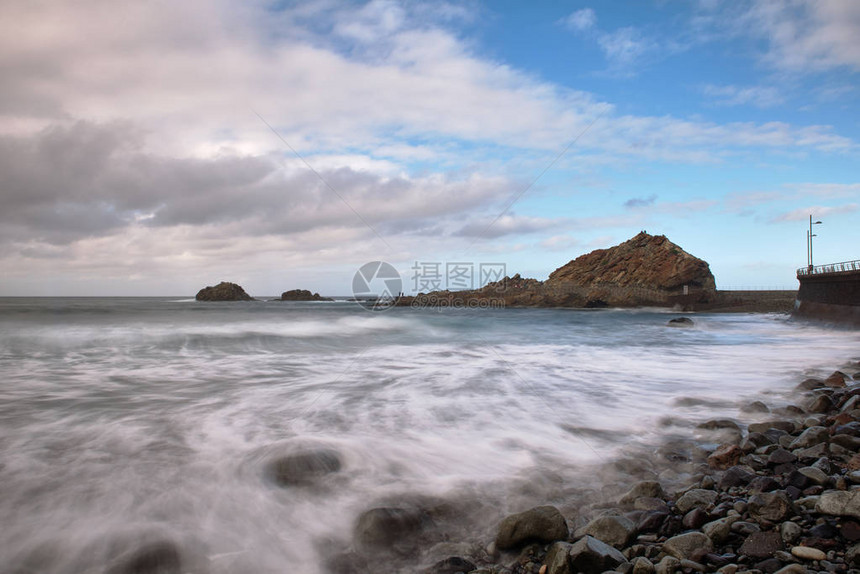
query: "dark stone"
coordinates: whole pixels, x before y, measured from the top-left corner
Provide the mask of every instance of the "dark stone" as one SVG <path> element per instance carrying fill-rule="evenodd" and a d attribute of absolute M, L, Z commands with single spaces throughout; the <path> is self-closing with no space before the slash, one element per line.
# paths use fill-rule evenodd
<path fill-rule="evenodd" d="M 694 321 L 687 317 L 679 317 L 677 318 L 673 318 L 668 321 L 668 326 L 677 327 L 691 327 L 694 325 Z"/>
<path fill-rule="evenodd" d="M 760 562 L 755 565 L 755 569 L 759 570 L 767 574 L 772 574 L 782 568 L 782 563 L 779 559 L 775 558 L 769 558 Z"/>
<path fill-rule="evenodd" d="M 790 463 L 785 463 L 773 466 L 772 470 L 775 475 L 789 475 L 797 470 L 797 465 Z"/>
<path fill-rule="evenodd" d="M 645 512 L 637 523 L 637 531 L 645 533 L 650 532 L 656 532 L 660 530 L 664 522 L 669 515 L 667 512 L 659 511 L 652 511 L 648 512 Z"/>
<path fill-rule="evenodd" d="M 860 436 L 860 422 L 853 421 L 836 427 L 834 428 L 834 434 L 841 434 L 853 436 Z"/>
<path fill-rule="evenodd" d="M 571 546 L 569 555 L 570 565 L 573 572 L 581 572 L 587 574 L 598 574 L 608 570 L 613 570 L 621 564 L 627 562 L 623 554 L 613 547 L 590 536 L 586 536 Z"/>
<path fill-rule="evenodd" d="M 807 410 L 812 413 L 826 413 L 832 410 L 834 405 L 832 400 L 829 396 L 822 394 L 812 399 L 807 406 Z"/>
<path fill-rule="evenodd" d="M 325 561 L 325 570 L 327 574 L 363 574 L 369 570 L 368 560 L 365 557 L 355 552 L 344 552 L 334 555 Z"/>
<path fill-rule="evenodd" d="M 208 286 L 200 290 L 196 296 L 196 300 L 201 301 L 250 301 L 254 300 L 251 296 L 246 293 L 242 287 L 234 283 L 226 282 L 222 282 L 215 286 Z"/>
<path fill-rule="evenodd" d="M 779 533 L 774 531 L 766 531 L 764 532 L 754 532 L 747 537 L 739 550 L 740 554 L 756 558 L 767 558 L 772 556 L 774 552 L 784 549 L 783 541 Z"/>
<path fill-rule="evenodd" d="M 771 444 L 774 444 L 775 441 L 767 435 L 759 432 L 750 432 L 748 436 L 747 435 L 747 440 L 753 444 L 757 448 Z"/>
<path fill-rule="evenodd" d="M 370 548 L 389 547 L 419 533 L 433 521 L 421 509 L 410 507 L 381 507 L 368 510 L 360 515 L 354 529 L 354 537 L 359 544 Z"/>
<path fill-rule="evenodd" d="M 460 557 L 449 557 L 434 564 L 428 574 L 449 574 L 468 573 L 476 569 L 476 566 L 471 562 Z"/>
<path fill-rule="evenodd" d="M 147 545 L 131 552 L 127 555 L 119 558 L 116 564 L 109 568 L 106 574 L 182 574 L 183 568 L 181 554 L 176 545 L 168 541 L 159 541 Z"/>
<path fill-rule="evenodd" d="M 569 534 L 568 527 L 564 518 L 556 507 L 550 506 L 540 506 L 518 514 L 511 515 L 502 520 L 496 539 L 496 547 L 502 550 L 518 547 L 526 542 L 532 541 L 553 542 L 559 540 L 566 540 Z"/>
<path fill-rule="evenodd" d="M 795 500 L 799 499 L 802 494 L 801 490 L 794 486 L 790 485 L 785 488 L 786 493 L 791 500 Z"/>
<path fill-rule="evenodd" d="M 746 413 L 769 413 L 770 410 L 766 404 L 761 401 L 756 401 L 742 406 L 740 410 Z"/>
<path fill-rule="evenodd" d="M 312 484 L 325 475 L 337 472 L 341 469 L 340 455 L 336 451 L 329 449 L 319 449 L 293 453 L 279 458 L 270 463 L 267 470 L 268 475 L 278 484 L 282 486 L 303 486 Z"/>
<path fill-rule="evenodd" d="M 845 520 L 840 525 L 839 529 L 842 536 L 848 541 L 853 542 L 860 540 L 860 523 L 853 520 Z"/>
<path fill-rule="evenodd" d="M 793 511 L 793 507 L 790 497 L 783 491 L 774 491 L 776 492 L 757 494 L 753 496 L 749 499 L 748 513 L 751 517 L 758 522 L 766 521 L 773 522 L 779 522 L 788 518 Z"/>
<path fill-rule="evenodd" d="M 750 493 L 756 493 L 769 492 L 780 488 L 780 483 L 770 476 L 757 476 L 749 482 L 748 486 Z"/>
<path fill-rule="evenodd" d="M 818 538 L 829 538 L 827 539 L 835 538 L 840 532 L 839 528 L 834 524 L 829 521 L 818 525 L 817 525 L 809 529 L 808 534 L 810 536 Z"/>
<path fill-rule="evenodd" d="M 319 293 L 313 293 L 309 290 L 295 289 L 282 293 L 280 300 L 283 301 L 332 301 L 332 299 L 320 296 Z"/>
<path fill-rule="evenodd" d="M 796 386 L 796 390 L 813 390 L 819 388 L 821 388 L 825 386 L 823 381 L 819 379 L 813 378 L 808 378 Z"/>
<path fill-rule="evenodd" d="M 782 448 L 778 448 L 769 455 L 767 461 L 768 465 L 775 466 L 788 463 L 794 463 L 798 457 L 788 450 Z"/>
<path fill-rule="evenodd" d="M 810 482 L 809 478 L 796 470 L 787 475 L 785 484 L 796 488 L 802 490 L 808 486 L 809 486 Z"/>
<path fill-rule="evenodd" d="M 682 524 L 686 529 L 698 529 L 707 522 L 709 521 L 709 514 L 701 508 L 695 508 L 691 510 L 683 517 Z"/>
<path fill-rule="evenodd" d="M 860 437 L 846 434 L 836 434 L 830 438 L 831 444 L 835 444 L 852 451 L 856 451 L 860 450 Z"/>

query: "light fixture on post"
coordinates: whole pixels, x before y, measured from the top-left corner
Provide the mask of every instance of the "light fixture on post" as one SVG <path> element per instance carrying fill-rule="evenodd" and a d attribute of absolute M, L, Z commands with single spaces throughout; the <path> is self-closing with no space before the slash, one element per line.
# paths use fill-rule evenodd
<path fill-rule="evenodd" d="M 813 237 L 817 236 L 813 232 L 813 225 L 822 224 L 821 220 L 813 222 L 811 213 L 809 219 L 809 229 L 807 232 L 808 254 L 808 270 L 811 275 L 813 268 Z"/>

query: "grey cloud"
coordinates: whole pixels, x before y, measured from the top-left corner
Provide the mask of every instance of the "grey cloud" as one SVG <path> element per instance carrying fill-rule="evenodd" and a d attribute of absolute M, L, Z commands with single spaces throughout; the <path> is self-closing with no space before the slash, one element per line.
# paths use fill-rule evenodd
<path fill-rule="evenodd" d="M 655 193 L 647 197 L 637 198 L 632 198 L 624 202 L 624 207 L 630 209 L 646 207 L 651 206 L 656 202 L 657 196 Z"/>
<path fill-rule="evenodd" d="M 390 233 L 439 233 L 442 219 L 492 202 L 511 193 L 513 182 L 473 175 L 455 179 L 436 176 L 423 179 L 384 176 L 345 167 L 320 171 L 323 178 L 338 193 L 334 193 L 308 168 L 289 169 L 273 154 L 254 156 L 221 155 L 210 159 L 163 157 L 142 151 L 142 136 L 129 125 L 80 123 L 50 128 L 30 137 L 0 136 L 0 172 L 5 173 L 0 195 L 3 200 L 1 241 L 38 241 L 61 245 L 87 237 L 101 236 L 128 226 L 164 227 L 239 224 L 244 236 L 288 235 L 321 227 L 363 227 L 363 223 L 353 212 Z"/>

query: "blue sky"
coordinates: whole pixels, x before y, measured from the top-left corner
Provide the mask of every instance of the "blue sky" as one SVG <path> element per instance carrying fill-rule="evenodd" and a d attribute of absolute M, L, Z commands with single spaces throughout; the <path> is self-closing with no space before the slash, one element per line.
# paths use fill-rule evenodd
<path fill-rule="evenodd" d="M 808 214 L 824 222 L 816 228 L 815 256 L 818 264 L 860 258 L 856 218 L 860 208 L 858 82 L 860 67 L 860 4 L 850 0 L 571 2 L 202 2 L 131 5 L 89 0 L 73 6 L 9 1 L 0 6 L 0 60 L 6 69 L 0 95 L 0 169 L 5 174 L 0 221 L 1 295 L 183 295 L 224 279 L 239 282 L 252 294 L 271 295 L 294 287 L 347 295 L 354 271 L 366 261 L 386 260 L 400 269 L 407 284 L 413 262 L 504 262 L 509 272 L 541 278 L 578 255 L 624 241 L 642 230 L 663 235 L 710 263 L 719 287 L 795 287 L 794 269 L 805 264 Z"/>

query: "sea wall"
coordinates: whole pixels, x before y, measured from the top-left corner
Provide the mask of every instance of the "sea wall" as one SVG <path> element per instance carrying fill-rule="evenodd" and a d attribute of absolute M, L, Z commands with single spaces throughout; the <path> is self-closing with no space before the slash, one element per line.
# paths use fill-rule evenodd
<path fill-rule="evenodd" d="M 805 275 L 797 275 L 800 284 L 795 305 L 794 315 L 798 317 L 837 323 L 860 325 L 860 270 L 850 272 L 828 273 Z"/>

